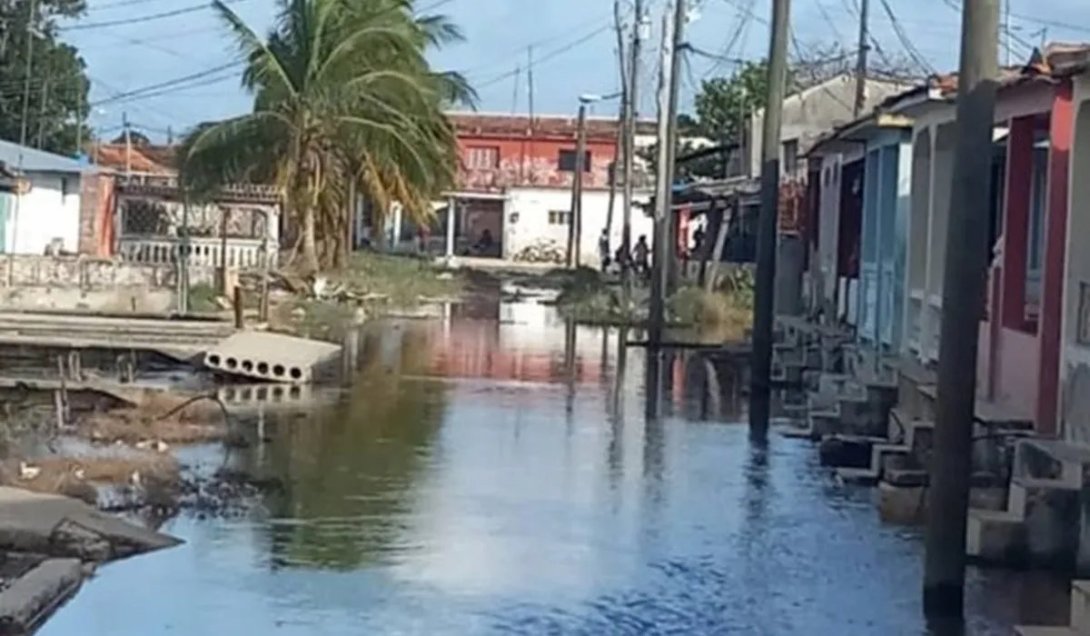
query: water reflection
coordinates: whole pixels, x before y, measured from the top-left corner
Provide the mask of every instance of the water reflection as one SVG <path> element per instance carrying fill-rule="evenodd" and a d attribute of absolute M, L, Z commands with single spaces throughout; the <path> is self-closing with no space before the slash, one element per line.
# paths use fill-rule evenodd
<path fill-rule="evenodd" d="M 230 458 L 238 468 L 284 483 L 284 492 L 268 496 L 267 511 L 242 520 L 176 519 L 166 528 L 188 539 L 184 547 L 108 566 L 41 633 L 130 636 L 165 633 L 402 634 L 926 634 L 919 607 L 921 542 L 915 530 L 881 525 L 868 489 L 839 487 L 819 466 L 811 444 L 775 436 L 751 438 L 744 420 L 745 366 L 736 360 L 695 350 L 659 352 L 627 347 L 629 333 L 570 325 L 542 304 L 481 302 L 470 308 L 448 308 L 440 320 L 375 323 L 359 331 L 344 364 L 349 378 L 335 403 L 292 414 L 270 409 L 254 427 L 251 449 Z M 1059 621 L 1066 616 L 1066 582 L 973 569 L 965 634 L 1008 634 L 1013 623 Z"/>

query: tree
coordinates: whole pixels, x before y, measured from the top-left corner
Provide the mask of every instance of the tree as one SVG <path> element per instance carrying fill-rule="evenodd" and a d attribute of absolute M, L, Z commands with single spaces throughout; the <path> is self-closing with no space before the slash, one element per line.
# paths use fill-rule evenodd
<path fill-rule="evenodd" d="M 18 142 L 22 133 L 28 38 L 33 38 L 27 112 L 27 144 L 62 154 L 77 153 L 77 139 L 81 125 L 84 129 L 88 109 L 89 82 L 84 72 L 85 64 L 75 48 L 57 40 L 56 18 L 75 18 L 85 11 L 84 0 L 39 0 L 34 17 L 30 15 L 30 2 L 12 2 L 0 0 L 0 79 L 0 138 Z"/>
<path fill-rule="evenodd" d="M 353 186 L 369 197 L 380 216 L 395 202 L 400 203 L 413 221 L 428 222 L 434 213 L 430 202 L 453 183 L 457 163 L 454 131 L 441 110 L 446 102 L 471 100 L 475 97 L 461 76 L 433 71 L 425 56 L 426 49 L 461 38 L 459 29 L 442 16 L 415 16 L 412 0 L 280 0 L 277 22 L 266 39 L 260 37 L 220 0 L 212 4 L 230 29 L 247 64 L 242 84 L 255 95 L 252 113 L 200 126 L 185 138 L 181 155 L 182 182 L 195 191 L 207 193 L 232 182 L 272 183 L 283 189 L 286 218 L 295 226 L 304 272 L 342 264 L 347 256 L 348 194 Z"/>
<path fill-rule="evenodd" d="M 695 132 L 714 140 L 736 140 L 743 129 L 745 120 L 749 113 L 764 107 L 767 83 L 767 65 L 765 61 L 747 62 L 731 77 L 717 77 L 701 82 L 701 88 L 694 101 L 696 115 L 695 122 Z"/>

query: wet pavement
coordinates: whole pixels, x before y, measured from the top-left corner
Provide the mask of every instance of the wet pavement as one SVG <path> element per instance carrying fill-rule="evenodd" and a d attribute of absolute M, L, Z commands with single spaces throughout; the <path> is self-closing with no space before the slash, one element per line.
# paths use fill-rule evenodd
<path fill-rule="evenodd" d="M 224 458 L 206 449 L 184 458 L 212 471 L 222 463 L 283 485 L 265 496 L 264 507 L 236 518 L 181 516 L 162 528 L 188 542 L 178 548 L 109 565 L 41 630 L 41 635 L 275 634 L 1009 634 L 1014 623 L 1062 623 L 1067 613 L 1067 581 L 1044 575 L 973 569 L 970 574 L 968 624 L 929 631 L 920 614 L 922 541 L 919 530 L 881 524 L 869 489 L 838 485 L 819 465 L 813 445 L 773 434 L 754 440 L 743 422 L 745 368 L 729 358 L 710 359 L 693 350 L 666 357 L 649 375 L 644 350 L 619 348 L 623 333 L 566 325 L 545 305 L 523 303 L 447 309 L 443 320 L 374 323 L 354 338 L 347 364 L 359 370 L 338 401 L 303 412 L 269 411 L 249 431 L 254 445 Z M 660 390 L 644 390 L 650 376 Z"/>

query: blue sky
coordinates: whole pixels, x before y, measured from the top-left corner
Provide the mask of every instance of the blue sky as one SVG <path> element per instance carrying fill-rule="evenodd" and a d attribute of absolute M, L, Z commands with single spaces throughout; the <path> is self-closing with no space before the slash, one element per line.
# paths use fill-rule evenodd
<path fill-rule="evenodd" d="M 223 65 L 235 56 L 229 38 L 208 8 L 165 18 L 117 26 L 92 26 L 99 23 L 151 15 L 198 5 L 201 0 L 89 0 L 88 15 L 72 25 L 86 27 L 63 32 L 62 37 L 82 50 L 92 82 L 93 124 L 105 137 L 119 129 L 123 115 L 154 138 L 164 138 L 169 127 L 176 134 L 198 122 L 244 112 L 250 103 L 229 71 L 195 80 L 190 86 L 139 99 L 112 99 L 115 95 Z M 618 85 L 615 39 L 612 29 L 612 0 L 417 0 L 420 7 L 441 4 L 435 11 L 449 14 L 465 31 L 466 41 L 432 54 L 437 67 L 464 71 L 481 93 L 480 110 L 502 112 L 527 109 L 527 46 L 533 45 L 536 59 L 549 58 L 534 65 L 535 106 L 538 113 L 571 113 L 579 93 L 612 93 Z M 688 42 L 701 50 L 730 57 L 759 58 L 766 54 L 770 0 L 701 0 L 696 19 L 688 26 Z M 907 39 L 931 68 L 948 71 L 956 66 L 960 15 L 950 6 L 959 0 L 886 0 Z M 1083 0 L 1010 0 L 1015 62 L 1028 56 L 1026 46 L 1042 40 L 1090 41 L 1090 13 Z M 799 49 L 838 41 L 851 50 L 857 37 L 857 0 L 793 0 L 792 24 Z M 641 111 L 653 115 L 659 25 L 666 0 L 645 0 L 652 13 L 653 34 L 643 57 Z M 871 0 L 871 32 L 887 54 L 902 54 L 905 49 L 881 0 Z M 730 73 L 731 65 L 693 55 L 682 77 L 682 104 L 688 105 L 702 77 Z M 231 5 L 244 18 L 264 31 L 276 10 L 275 0 L 237 0 Z M 599 114 L 614 113 L 615 104 L 598 104 Z M 726 46 L 737 32 L 733 47 Z M 1047 3 L 1048 13 L 1038 11 Z"/>

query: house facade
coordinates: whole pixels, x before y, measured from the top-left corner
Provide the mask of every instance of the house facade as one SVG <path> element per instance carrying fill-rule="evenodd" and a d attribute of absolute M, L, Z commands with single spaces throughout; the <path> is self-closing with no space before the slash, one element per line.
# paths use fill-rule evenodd
<path fill-rule="evenodd" d="M 81 187 L 84 177 L 93 175 L 94 169 L 74 159 L 0 140 L 0 162 L 11 176 L 8 187 L 0 189 L 0 253 L 17 254 L 76 253 L 80 246 L 81 208 Z"/>
<path fill-rule="evenodd" d="M 572 187 L 578 131 L 577 119 L 570 117 L 447 113 L 457 133 L 460 163 L 457 189 L 448 195 L 447 207 L 454 222 L 452 251 L 456 254 L 473 254 L 515 260 L 537 260 L 565 255 L 572 207 Z M 598 266 L 598 241 L 607 226 L 612 247 L 620 245 L 624 215 L 619 182 L 610 203 L 610 168 L 618 158 L 618 126 L 616 118 L 587 117 L 582 202 L 582 233 L 577 252 L 583 265 Z M 633 242 L 643 234 L 651 241 L 653 220 L 636 204 L 631 210 Z M 637 147 L 651 143 L 653 125 L 648 122 L 639 122 Z M 636 180 L 637 203 L 648 201 L 650 192 L 648 179 Z M 441 232 L 445 235 L 448 216 L 441 211 Z M 482 238 L 487 234 L 492 239 L 490 248 L 482 248 Z"/>

